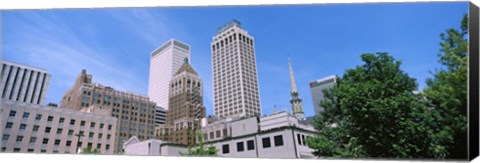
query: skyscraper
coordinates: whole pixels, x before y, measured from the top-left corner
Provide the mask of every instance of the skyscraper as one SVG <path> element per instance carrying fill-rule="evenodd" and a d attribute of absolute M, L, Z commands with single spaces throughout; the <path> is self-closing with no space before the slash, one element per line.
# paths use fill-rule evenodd
<path fill-rule="evenodd" d="M 320 106 L 320 102 L 324 100 L 324 97 L 323 90 L 330 89 L 335 85 L 336 81 L 336 76 L 334 75 L 317 80 L 309 83 L 313 102 L 315 113 L 316 115 L 323 111 L 325 109 L 324 108 Z"/>
<path fill-rule="evenodd" d="M 257 69 L 254 49 L 254 41 L 253 36 L 250 36 L 247 31 L 242 28 L 240 22 L 236 20 L 233 20 L 218 29 L 217 36 L 214 36 L 211 44 L 212 54 L 214 105 L 214 114 L 220 118 L 239 116 L 246 116 L 246 117 L 258 115 L 261 113 L 259 91 L 257 73 Z"/>
<path fill-rule="evenodd" d="M 171 39 L 158 48 L 154 50 L 151 54 L 150 61 L 149 84 L 148 91 L 148 95 L 154 103 L 168 111 L 169 108 L 168 103 L 169 95 L 169 83 L 178 69 L 182 66 L 184 58 L 190 58 L 190 46 L 173 39 Z"/>
<path fill-rule="evenodd" d="M 118 122 L 115 139 L 115 153 L 121 152 L 123 143 L 132 136 L 136 136 L 141 140 L 149 139 L 154 137 L 155 113 L 155 103 L 151 101 L 148 97 L 127 92 L 115 90 L 114 88 L 95 83 L 92 83 L 92 74 L 87 74 L 86 70 L 82 70 L 73 86 L 67 90 L 61 101 L 60 106 L 62 108 L 78 110 L 95 105 L 99 105 L 111 111 L 111 116 L 118 118 Z"/>
<path fill-rule="evenodd" d="M 297 89 L 292 66 L 290 59 L 290 58 L 288 59 L 289 63 L 289 69 L 291 89 L 291 97 L 290 104 L 291 102 L 292 111 L 293 115 L 298 119 L 302 119 L 304 118 L 304 114 L 302 101 L 300 97 Z"/>
<path fill-rule="evenodd" d="M 1 81 L 0 89 L 1 97 L 9 100 L 18 101 L 35 104 L 39 104 L 44 105 L 51 76 L 47 71 L 43 69 L 2 60 Z"/>
<path fill-rule="evenodd" d="M 159 132 L 157 132 L 157 138 L 162 140 L 185 145 L 190 145 L 195 143 L 195 134 L 193 134 L 199 127 L 199 121 L 207 115 L 203 103 L 203 88 L 202 81 L 196 72 L 189 64 L 187 58 L 185 58 L 184 63 L 176 73 L 170 83 L 169 96 L 169 104 L 170 108 L 167 112 L 167 119 L 165 125 L 160 125 Z"/>

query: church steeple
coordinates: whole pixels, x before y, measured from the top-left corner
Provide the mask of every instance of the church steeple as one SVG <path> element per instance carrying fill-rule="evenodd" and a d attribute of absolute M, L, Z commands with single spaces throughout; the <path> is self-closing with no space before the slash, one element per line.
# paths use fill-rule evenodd
<path fill-rule="evenodd" d="M 299 96 L 295 80 L 292 66 L 291 61 L 289 56 L 288 61 L 289 65 L 289 69 L 291 89 L 291 98 L 290 102 L 292 107 L 292 112 L 295 117 L 299 119 L 303 119 L 304 118 L 304 114 L 303 110 L 302 101 Z"/>

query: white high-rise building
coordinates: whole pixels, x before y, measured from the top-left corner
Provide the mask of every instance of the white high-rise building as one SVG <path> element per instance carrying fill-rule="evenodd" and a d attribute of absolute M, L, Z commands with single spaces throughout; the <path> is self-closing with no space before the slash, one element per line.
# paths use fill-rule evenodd
<path fill-rule="evenodd" d="M 217 36 L 214 36 L 211 44 L 212 50 L 212 54 L 214 105 L 214 114 L 220 118 L 225 118 L 239 116 L 245 116 L 247 117 L 261 114 L 256 61 L 254 49 L 254 38 L 248 34 L 248 32 L 242 28 L 240 22 L 233 20 L 218 29 Z"/>
<path fill-rule="evenodd" d="M 1 79 L 0 92 L 3 99 L 18 101 L 35 104 L 39 104 L 44 105 L 50 80 L 51 76 L 47 71 L 43 69 L 25 65 L 2 60 Z"/>
<path fill-rule="evenodd" d="M 151 53 L 150 63 L 149 82 L 148 94 L 149 98 L 159 106 L 168 111 L 169 87 L 169 83 L 177 71 L 183 64 L 184 59 L 186 58 L 190 59 L 190 46 L 186 44 L 173 39 L 171 39 Z"/>
<path fill-rule="evenodd" d="M 323 92 L 324 90 L 333 88 L 336 82 L 336 76 L 334 75 L 332 75 L 309 83 L 314 107 L 315 115 L 319 114 L 325 109 L 319 104 L 324 100 L 324 96 Z"/>

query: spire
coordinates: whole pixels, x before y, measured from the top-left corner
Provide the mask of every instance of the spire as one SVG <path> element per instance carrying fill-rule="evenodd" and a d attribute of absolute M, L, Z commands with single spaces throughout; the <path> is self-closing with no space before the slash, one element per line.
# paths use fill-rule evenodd
<path fill-rule="evenodd" d="M 290 57 L 288 57 L 289 67 L 290 78 L 291 84 L 291 92 L 293 93 L 295 92 L 296 94 L 297 90 L 296 83 L 294 77 L 294 75 L 291 63 Z"/>
<path fill-rule="evenodd" d="M 186 56 L 184 59 L 184 64 L 188 64 L 189 62 L 188 63 L 188 58 Z"/>

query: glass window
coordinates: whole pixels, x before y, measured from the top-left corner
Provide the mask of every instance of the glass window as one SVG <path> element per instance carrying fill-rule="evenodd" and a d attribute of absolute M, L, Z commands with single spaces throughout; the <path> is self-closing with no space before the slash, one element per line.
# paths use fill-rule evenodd
<path fill-rule="evenodd" d="M 58 129 L 57 130 L 57 134 L 61 134 L 63 131 L 63 130 L 64 129 L 60 128 Z"/>
<path fill-rule="evenodd" d="M 72 141 L 67 140 L 69 141 L 66 142 L 66 146 L 71 146 Z"/>
<path fill-rule="evenodd" d="M 28 149 L 28 152 L 34 152 L 34 149 Z"/>
<path fill-rule="evenodd" d="M 90 127 L 93 128 L 94 128 L 96 124 L 93 122 L 92 121 Z"/>
<path fill-rule="evenodd" d="M 106 146 L 106 150 L 109 150 L 110 146 L 108 143 Z"/>
<path fill-rule="evenodd" d="M 247 142 L 247 150 L 254 150 L 255 148 L 254 144 L 254 140 L 250 140 L 248 141 Z"/>
<path fill-rule="evenodd" d="M 75 120 L 73 118 L 71 121 L 70 119 L 70 124 L 73 125 L 75 125 Z"/>
<path fill-rule="evenodd" d="M 104 134 L 99 133 L 98 135 L 98 139 L 102 139 L 103 135 Z"/>
<path fill-rule="evenodd" d="M 10 136 L 9 134 L 3 134 L 2 139 L 2 141 L 8 141 L 8 140 Z"/>
<path fill-rule="evenodd" d="M 25 130 L 27 125 L 25 124 L 21 124 L 20 126 L 20 130 Z"/>
<path fill-rule="evenodd" d="M 73 135 L 73 132 L 75 131 L 71 130 L 68 130 L 68 135 Z"/>
<path fill-rule="evenodd" d="M 23 140 L 23 136 L 17 136 L 16 142 L 22 142 Z"/>
<path fill-rule="evenodd" d="M 244 151 L 244 143 L 242 142 L 237 142 L 237 152 L 241 152 Z"/>
<path fill-rule="evenodd" d="M 59 123 L 64 123 L 65 119 L 66 118 L 61 117 L 59 120 Z"/>
<path fill-rule="evenodd" d="M 57 139 L 56 138 L 54 145 L 60 145 L 61 140 Z"/>
<path fill-rule="evenodd" d="M 51 129 L 51 127 L 46 127 L 45 129 L 45 133 L 50 133 Z"/>
<path fill-rule="evenodd" d="M 279 136 L 274 136 L 274 142 L 275 146 L 283 146 L 284 144 L 283 140 L 283 136 L 281 135 L 277 135 Z"/>
<path fill-rule="evenodd" d="M 48 121 L 49 122 L 53 121 L 53 116 L 48 116 L 47 122 Z"/>
<path fill-rule="evenodd" d="M 102 144 L 98 143 L 96 148 L 99 149 L 101 149 L 101 145 Z"/>
<path fill-rule="evenodd" d="M 12 122 L 7 122 L 6 127 L 4 127 L 8 129 L 12 128 L 13 124 Z"/>
<path fill-rule="evenodd" d="M 81 126 L 85 126 L 86 121 L 85 123 L 85 121 L 81 121 L 81 125 L 80 123 Z"/>
<path fill-rule="evenodd" d="M 229 152 L 229 145 L 228 144 L 224 144 L 222 147 L 222 153 L 224 154 L 228 154 Z"/>
<path fill-rule="evenodd" d="M 16 113 L 16 111 L 11 110 L 9 114 L 10 117 L 15 117 Z"/>
<path fill-rule="evenodd" d="M 24 112 L 22 118 L 24 119 L 28 119 L 28 118 L 30 114 L 28 112 Z"/>
<path fill-rule="evenodd" d="M 103 129 L 104 125 L 103 123 L 100 123 L 100 127 L 99 125 L 100 129 Z"/>
<path fill-rule="evenodd" d="M 216 138 L 220 138 L 220 132 L 221 134 L 220 130 L 217 130 L 216 133 Z"/>
<path fill-rule="evenodd" d="M 271 147 L 270 137 L 264 137 L 266 138 L 262 138 L 262 142 L 263 148 L 267 148 Z"/>
<path fill-rule="evenodd" d="M 112 129 L 112 125 L 108 125 L 108 130 L 111 130 Z"/>
<path fill-rule="evenodd" d="M 305 145 L 306 145 L 305 140 L 305 135 L 302 135 L 302 144 Z"/>
<path fill-rule="evenodd" d="M 29 144 L 30 143 L 35 143 L 36 141 L 36 137 L 31 137 L 30 140 Z"/>
<path fill-rule="evenodd" d="M 38 125 L 34 125 L 33 130 L 34 131 L 38 131 L 39 130 L 39 126 Z"/>
<path fill-rule="evenodd" d="M 299 145 L 302 145 L 300 134 L 297 134 L 297 141 Z"/>
<path fill-rule="evenodd" d="M 49 139 L 48 138 L 44 138 L 42 142 L 42 144 L 48 144 Z"/>
<path fill-rule="evenodd" d="M 89 138 L 93 138 L 94 134 L 93 132 L 89 132 Z"/>
<path fill-rule="evenodd" d="M 42 116 L 41 114 L 36 114 L 35 120 L 41 120 Z"/>

